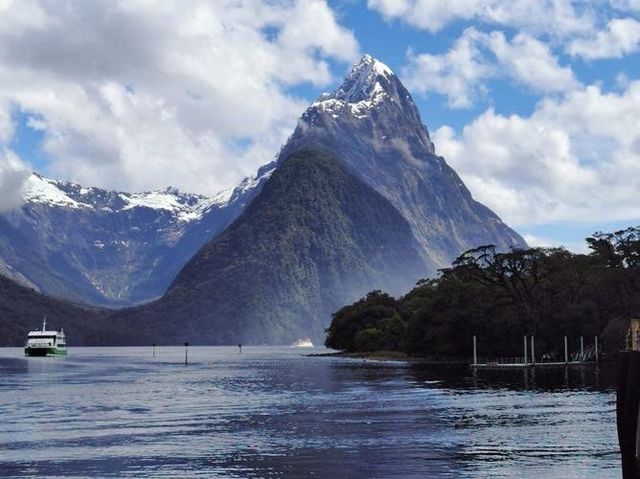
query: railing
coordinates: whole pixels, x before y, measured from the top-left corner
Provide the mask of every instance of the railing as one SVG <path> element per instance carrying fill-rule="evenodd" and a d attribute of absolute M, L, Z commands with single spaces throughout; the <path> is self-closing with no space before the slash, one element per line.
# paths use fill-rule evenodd
<path fill-rule="evenodd" d="M 547 364 L 556 364 L 565 363 L 564 355 L 562 355 L 555 353 L 547 353 L 536 357 L 534 362 L 531 357 L 527 357 L 526 363 L 524 356 L 498 357 L 480 357 L 476 360 L 478 364 L 494 364 L 498 365 L 521 364 L 538 364 L 542 365 Z M 593 361 L 596 359 L 594 346 L 589 346 L 582 352 L 577 352 L 570 355 L 569 362 L 584 362 Z"/>
<path fill-rule="evenodd" d="M 594 345 L 587 346 L 583 351 L 572 353 L 571 356 L 572 361 L 578 361 L 582 362 L 595 360 L 596 356 L 596 350 Z"/>

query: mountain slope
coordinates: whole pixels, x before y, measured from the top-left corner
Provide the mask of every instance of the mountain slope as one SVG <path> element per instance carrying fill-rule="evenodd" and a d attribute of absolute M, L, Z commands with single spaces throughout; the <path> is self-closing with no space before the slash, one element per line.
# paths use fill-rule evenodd
<path fill-rule="evenodd" d="M 82 308 L 66 301 L 50 298 L 30 288 L 20 285 L 5 277 L 0 276 L 0 332 L 0 346 L 18 346 L 25 343 L 27 332 L 40 326 L 46 313 L 48 323 L 53 327 L 58 328 L 64 327 L 69 333 L 69 345 L 88 344 L 99 344 L 101 339 L 101 319 L 106 315 L 102 311 L 95 309 Z"/>
<path fill-rule="evenodd" d="M 336 308 L 374 288 L 387 288 L 392 291 L 401 291 L 423 275 L 424 271 L 409 225 L 389 202 L 354 176 L 336 159 L 327 153 L 303 149 L 284 160 L 245 212 L 226 230 L 203 248 L 182 270 L 164 297 L 155 303 L 126 311 L 124 315 L 134 321 L 156 323 L 160 317 L 164 321 L 156 327 L 159 337 L 188 337 L 192 342 L 221 344 L 244 343 L 287 343 L 305 335 L 321 340 L 330 315 Z"/>
<path fill-rule="evenodd" d="M 442 157 L 437 156 L 427 130 L 409 93 L 389 68 L 366 54 L 333 93 L 324 95 L 307 109 L 281 153 L 281 159 L 308 145 L 319 145 L 335 154 L 361 179 L 391 202 L 410 224 L 413 232 L 422 247 L 422 255 L 431 273 L 446 266 L 462 252 L 482 244 L 494 244 L 503 250 L 513 247 L 526 247 L 524 239 L 503 223 L 495 213 L 474 200 L 460 178 Z"/>
<path fill-rule="evenodd" d="M 273 165 L 265 165 L 256 177 L 247 179 L 232 191 L 210 198 L 201 195 L 185 194 L 171 188 L 161 191 L 134 194 L 84 187 L 75 184 L 47 179 L 34 174 L 30 177 L 24 204 L 20 209 L 0 215 L 0 273 L 51 295 L 76 301 L 105 306 L 127 305 L 150 300 L 161 296 L 182 266 L 210 239 L 220 232 L 244 209 L 271 173 Z"/>

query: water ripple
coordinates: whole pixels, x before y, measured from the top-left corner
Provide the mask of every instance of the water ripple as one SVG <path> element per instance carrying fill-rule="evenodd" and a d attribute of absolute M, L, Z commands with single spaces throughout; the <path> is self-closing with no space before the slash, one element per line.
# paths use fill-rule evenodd
<path fill-rule="evenodd" d="M 603 371 L 549 372 L 473 375 L 466 369 L 431 368 L 328 357 L 305 357 L 298 349 L 245 347 L 241 356 L 235 348 L 189 348 L 190 365 L 184 366 L 184 348 L 159 348 L 154 359 L 149 348 L 76 348 L 65 358 L 23 358 L 19 349 L 0 349 L 0 470 L 3 477 L 274 477 L 470 477 L 620 477 L 615 428 L 615 398 Z"/>

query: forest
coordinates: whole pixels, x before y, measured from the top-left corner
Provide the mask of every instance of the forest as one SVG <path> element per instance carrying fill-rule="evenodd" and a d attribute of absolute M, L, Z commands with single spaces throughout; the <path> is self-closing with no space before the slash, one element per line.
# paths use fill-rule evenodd
<path fill-rule="evenodd" d="M 563 248 L 528 248 L 501 252 L 491 245 L 481 246 L 463 253 L 447 268 L 441 270 L 436 278 L 422 280 L 406 295 L 398 299 L 378 290 L 334 313 L 326 338 L 326 347 L 349 352 L 397 351 L 412 355 L 436 359 L 467 358 L 472 354 L 472 336 L 477 335 L 479 354 L 486 358 L 522 356 L 523 335 L 535 335 L 537 353 L 552 358 L 561 358 L 565 334 L 569 339 L 571 350 L 576 350 L 580 335 L 590 342 L 597 335 L 605 353 L 611 356 L 623 348 L 628 319 L 640 317 L 640 227 L 631 227 L 611 233 L 598 232 L 587 238 L 588 254 L 575 254 Z"/>

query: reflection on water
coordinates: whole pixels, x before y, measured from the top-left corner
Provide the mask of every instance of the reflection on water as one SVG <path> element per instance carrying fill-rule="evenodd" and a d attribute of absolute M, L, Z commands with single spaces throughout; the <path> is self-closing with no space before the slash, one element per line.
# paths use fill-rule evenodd
<path fill-rule="evenodd" d="M 10 476 L 227 477 L 530 477 L 620 477 L 615 426 L 615 396 L 608 371 L 601 367 L 523 371 L 471 371 L 466 368 L 442 368 L 326 357 L 304 357 L 311 351 L 286 348 L 243 348 L 243 355 L 230 347 L 190 347 L 188 367 L 184 365 L 184 348 L 159 348 L 155 359 L 150 348 L 75 348 L 64 358 L 23 358 L 19 349 L 0 349 L 0 470 L 2 476 Z"/>

